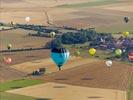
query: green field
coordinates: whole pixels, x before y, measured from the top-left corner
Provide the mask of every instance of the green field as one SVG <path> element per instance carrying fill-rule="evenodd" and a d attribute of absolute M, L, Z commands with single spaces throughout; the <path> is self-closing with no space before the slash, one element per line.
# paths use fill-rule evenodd
<path fill-rule="evenodd" d="M 44 83 L 43 81 L 39 80 L 23 79 L 19 80 L 15 80 L 3 83 L 0 83 L 0 92 L 6 91 L 9 90 L 21 88 L 34 85 Z"/>
<path fill-rule="evenodd" d="M 0 100 L 38 100 L 32 97 L 24 96 L 13 94 L 8 93 L 4 92 L 0 92 Z"/>

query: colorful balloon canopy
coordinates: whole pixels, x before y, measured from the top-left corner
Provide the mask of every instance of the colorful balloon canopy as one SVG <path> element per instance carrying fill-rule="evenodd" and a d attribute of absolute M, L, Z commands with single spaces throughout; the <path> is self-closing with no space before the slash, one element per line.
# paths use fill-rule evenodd
<path fill-rule="evenodd" d="M 94 48 L 90 48 L 89 50 L 89 54 L 92 56 L 94 56 L 96 53 L 96 49 Z"/>
<path fill-rule="evenodd" d="M 128 54 L 128 58 L 130 62 L 131 60 L 133 63 L 133 50 L 130 50 Z"/>
<path fill-rule="evenodd" d="M 55 32 L 51 32 L 50 35 L 50 37 L 54 38 L 56 34 Z"/>
<path fill-rule="evenodd" d="M 127 37 L 129 36 L 129 32 L 123 32 L 123 34 L 126 38 Z"/>
<path fill-rule="evenodd" d="M 121 56 L 122 54 L 122 50 L 120 49 L 116 49 L 115 52 L 116 57 L 117 56 Z"/>
<path fill-rule="evenodd" d="M 13 61 L 12 60 L 10 57 L 5 57 L 3 58 L 4 62 L 4 63 L 9 64 Z"/>
<path fill-rule="evenodd" d="M 54 62 L 55 62 L 59 69 L 60 71 L 61 69 L 61 67 L 66 63 L 69 58 L 70 54 L 68 50 L 64 48 L 53 48 L 51 51 L 51 57 Z"/>
<path fill-rule="evenodd" d="M 107 67 L 111 67 L 113 63 L 112 64 L 112 60 L 108 60 L 104 63 L 106 63 Z"/>
<path fill-rule="evenodd" d="M 8 50 L 12 48 L 12 44 L 8 44 L 7 47 Z"/>

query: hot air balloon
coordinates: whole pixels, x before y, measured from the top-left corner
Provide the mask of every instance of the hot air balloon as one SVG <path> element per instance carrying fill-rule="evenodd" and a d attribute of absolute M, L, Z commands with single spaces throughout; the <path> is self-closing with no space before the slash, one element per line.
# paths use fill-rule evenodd
<path fill-rule="evenodd" d="M 51 57 L 54 62 L 55 62 L 59 69 L 60 71 L 61 69 L 61 67 L 64 66 L 62 65 L 66 63 L 69 58 L 70 53 L 69 52 L 67 49 L 63 48 L 53 48 L 51 51 Z"/>
<path fill-rule="evenodd" d="M 130 52 L 129 50 L 128 57 L 129 61 L 133 62 L 133 50 L 131 50 Z"/>
<path fill-rule="evenodd" d="M 13 61 L 12 60 L 10 57 L 5 57 L 3 58 L 4 62 L 4 63 L 9 64 Z"/>
<path fill-rule="evenodd" d="M 76 50 L 75 53 L 76 56 L 80 56 L 80 51 L 78 50 Z"/>
<path fill-rule="evenodd" d="M 27 22 L 28 22 L 32 19 L 30 17 L 26 17 L 25 20 Z"/>
<path fill-rule="evenodd" d="M 125 24 L 126 23 L 128 23 L 129 19 L 129 17 L 124 17 Z"/>
<path fill-rule="evenodd" d="M 8 43 L 7 48 L 9 51 L 12 47 L 12 45 L 10 44 L 9 45 Z"/>
<path fill-rule="evenodd" d="M 116 57 L 117 56 L 121 56 L 122 52 L 122 50 L 120 49 L 116 49 L 115 52 Z"/>
<path fill-rule="evenodd" d="M 112 61 L 110 60 L 108 60 L 104 63 L 106 63 L 107 67 L 111 67 L 112 65 Z"/>
<path fill-rule="evenodd" d="M 96 49 L 94 48 L 90 48 L 89 50 L 89 54 L 92 56 L 94 56 L 96 53 Z"/>
<path fill-rule="evenodd" d="M 123 34 L 126 38 L 127 37 L 129 36 L 129 32 L 123 32 Z"/>
<path fill-rule="evenodd" d="M 50 37 L 54 38 L 56 34 L 55 32 L 51 32 L 50 35 Z"/>

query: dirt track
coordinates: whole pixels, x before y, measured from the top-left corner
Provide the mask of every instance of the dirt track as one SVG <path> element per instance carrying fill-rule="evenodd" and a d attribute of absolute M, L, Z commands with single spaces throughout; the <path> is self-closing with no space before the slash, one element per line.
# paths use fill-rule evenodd
<path fill-rule="evenodd" d="M 75 67 L 71 69 L 66 70 L 54 73 L 44 77 L 39 78 L 42 79 L 46 81 L 69 84 L 81 86 L 92 87 L 97 88 L 116 89 L 123 90 L 127 90 L 127 89 L 129 85 L 129 81 L 131 77 L 132 71 L 133 73 L 133 69 L 132 67 L 125 64 L 120 63 L 116 62 L 113 62 L 113 66 L 111 68 L 107 68 L 104 61 L 96 61 L 98 62 L 93 62 L 86 64 L 80 65 L 82 66 Z"/>

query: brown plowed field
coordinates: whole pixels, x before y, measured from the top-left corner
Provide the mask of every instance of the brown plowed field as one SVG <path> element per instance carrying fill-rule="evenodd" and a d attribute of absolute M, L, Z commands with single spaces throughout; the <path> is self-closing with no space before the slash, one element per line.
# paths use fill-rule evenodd
<path fill-rule="evenodd" d="M 44 77 L 42 77 L 40 78 L 51 82 L 53 82 L 62 83 L 76 85 L 89 87 L 100 88 L 116 89 L 123 90 L 127 90 L 128 86 L 129 86 L 129 82 L 131 75 L 133 71 L 133 68 L 131 66 L 124 64 L 116 62 L 113 62 L 113 66 L 111 68 L 107 68 L 104 61 L 98 61 L 94 63 L 93 62 L 86 64 L 85 64 L 81 66 L 75 67 L 71 69 L 66 70 L 54 73 Z"/>
<path fill-rule="evenodd" d="M 5 81 L 12 80 L 19 79 L 25 76 L 26 74 L 21 72 L 9 67 L 10 66 L 6 66 L 2 64 L 0 64 L 0 83 Z"/>

